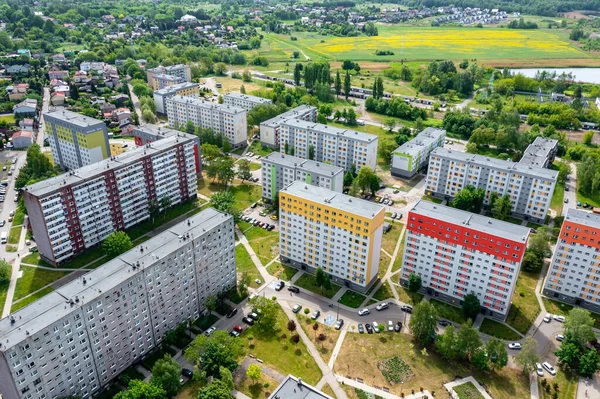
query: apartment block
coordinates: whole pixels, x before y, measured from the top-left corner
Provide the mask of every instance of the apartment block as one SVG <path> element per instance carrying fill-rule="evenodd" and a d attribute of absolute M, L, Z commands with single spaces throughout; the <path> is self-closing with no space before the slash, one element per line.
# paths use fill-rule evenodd
<path fill-rule="evenodd" d="M 177 95 L 167 99 L 166 103 L 167 115 L 170 126 L 185 126 L 189 120 L 197 127 L 211 129 L 216 134 L 221 134 L 235 147 L 241 146 L 247 144 L 247 114 L 245 110 L 239 107 L 222 104 L 218 104 L 211 102 Z"/>
<path fill-rule="evenodd" d="M 320 267 L 337 283 L 360 292 L 366 292 L 377 280 L 385 214 L 385 208 L 377 204 L 341 194 L 337 192 L 302 182 L 294 182 L 279 192 L 280 226 L 280 257 L 283 264 L 313 273 Z"/>
<path fill-rule="evenodd" d="M 554 160 L 558 147 L 558 140 L 541 137 L 537 137 L 532 144 L 527 147 L 519 163 L 544 168 L 549 168 Z"/>
<path fill-rule="evenodd" d="M 426 184 L 426 193 L 439 198 L 452 199 L 458 191 L 469 185 L 478 188 L 483 188 L 486 193 L 484 203 L 489 206 L 490 193 L 494 192 L 501 196 L 508 195 L 512 203 L 512 210 L 513 216 L 540 223 L 545 220 L 557 180 L 558 172 L 545 168 L 456 151 L 441 148 L 437 148 L 431 153 Z"/>
<path fill-rule="evenodd" d="M 282 122 L 283 122 L 289 119 L 297 119 L 312 122 L 316 122 L 317 112 L 317 107 L 306 105 L 301 105 L 293 109 L 277 116 L 260 124 L 260 141 L 262 146 L 267 146 L 273 148 L 279 149 L 280 145 L 279 133 Z"/>
<path fill-rule="evenodd" d="M 290 399 L 333 399 L 332 397 L 322 392 L 316 388 L 307 384 L 300 378 L 288 375 L 280 384 L 269 397 L 268 399 L 283 399 L 281 398 Z"/>
<path fill-rule="evenodd" d="M 47 112 L 43 113 L 46 136 L 50 145 L 55 165 L 66 170 L 76 169 L 102 160 L 111 156 L 106 124 L 102 121 L 66 110 Z"/>
<path fill-rule="evenodd" d="M 569 208 L 563 222 L 549 270 L 547 274 L 543 291 L 544 295 L 562 302 L 583 307 L 595 312 L 600 312 L 600 214 Z"/>
<path fill-rule="evenodd" d="M 191 82 L 191 70 L 189 65 L 183 64 L 179 64 L 166 67 L 161 66 L 147 70 L 147 78 L 148 86 L 155 90 L 159 90 L 171 85 L 186 82 Z"/>
<path fill-rule="evenodd" d="M 154 202 L 160 203 L 161 198 L 168 197 L 173 205 L 195 198 L 197 189 L 197 174 L 200 170 L 199 152 L 197 138 L 183 133 L 152 142 L 97 163 L 86 166 L 23 188 L 23 196 L 38 249 L 43 259 L 55 265 L 59 264 L 88 248 L 98 244 L 114 231 L 127 229 L 149 218 L 149 206 Z"/>
<path fill-rule="evenodd" d="M 301 181 L 312 185 L 341 193 L 343 189 L 343 183 L 344 171 L 342 168 L 318 162 L 287 155 L 278 152 L 274 152 L 262 158 L 262 196 L 264 201 L 271 202 L 277 197 L 280 190 L 296 181 Z"/>
<path fill-rule="evenodd" d="M 400 280 L 402 286 L 407 287 L 409 277 L 413 272 L 422 278 L 422 287 L 421 291 L 456 306 L 461 306 L 465 296 L 472 292 L 476 294 L 487 315 L 500 320 L 505 320 L 509 311 L 512 297 L 530 232 L 529 228 L 430 202 L 420 200 L 408 213 L 405 243 Z"/>
<path fill-rule="evenodd" d="M 166 114 L 166 100 L 171 97 L 178 95 L 186 97 L 196 98 L 195 99 L 199 98 L 199 84 L 190 82 L 185 82 L 181 83 L 168 86 L 159 90 L 155 90 L 153 93 L 154 102 L 156 107 L 156 112 L 160 114 Z"/>
<path fill-rule="evenodd" d="M 181 136 L 182 132 L 176 130 L 158 126 L 153 124 L 144 124 L 146 125 L 135 126 L 132 132 L 136 146 L 142 146 L 165 138 Z M 200 149 L 200 138 L 194 135 L 185 134 L 182 136 L 195 142 L 194 151 L 199 153 Z"/>
<path fill-rule="evenodd" d="M 118 257 L 58 288 L 41 299 L 26 306 L 0 321 L 0 393 L 3 399 L 47 399 L 70 396 L 88 398 L 96 395 L 124 370 L 159 348 L 165 333 L 186 320 L 195 319 L 205 312 L 207 298 L 234 287 L 236 283 L 235 247 L 233 217 L 212 209 L 208 209 L 178 224 Z"/>
<path fill-rule="evenodd" d="M 428 165 L 430 153 L 436 148 L 444 146 L 446 134 L 445 130 L 428 127 L 410 141 L 402 145 L 395 150 L 392 155 L 391 174 L 396 177 L 409 178 L 413 177 Z"/>
<path fill-rule="evenodd" d="M 253 108 L 260 105 L 272 105 L 272 100 L 260 97 L 243 94 L 236 92 L 231 92 L 223 95 L 224 104 L 227 105 L 239 107 L 249 111 Z"/>
<path fill-rule="evenodd" d="M 309 159 L 309 151 L 312 146 L 314 153 L 314 160 L 323 162 L 343 168 L 346 172 L 354 165 L 358 171 L 362 166 L 368 166 L 375 170 L 377 158 L 378 136 L 360 132 L 330 126 L 298 119 L 289 119 L 281 123 L 280 132 L 280 152 L 287 153 L 292 151 L 295 156 L 305 159 Z"/>

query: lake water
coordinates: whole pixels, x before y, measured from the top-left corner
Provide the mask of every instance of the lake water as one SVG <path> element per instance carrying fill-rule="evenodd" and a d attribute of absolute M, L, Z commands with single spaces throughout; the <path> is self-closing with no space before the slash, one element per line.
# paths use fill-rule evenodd
<path fill-rule="evenodd" d="M 600 84 L 600 68 L 525 68 L 523 69 L 511 69 L 511 73 L 520 73 L 528 77 L 535 77 L 536 73 L 543 70 L 551 73 L 556 72 L 558 76 L 563 73 L 571 73 L 575 75 L 575 80 L 588 83 L 595 83 Z"/>

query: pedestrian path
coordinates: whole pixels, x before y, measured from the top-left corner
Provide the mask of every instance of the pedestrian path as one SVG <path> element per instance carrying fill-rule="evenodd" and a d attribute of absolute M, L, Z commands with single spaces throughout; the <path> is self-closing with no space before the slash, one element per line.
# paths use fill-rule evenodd
<path fill-rule="evenodd" d="M 539 389 L 537 377 L 535 373 L 531 373 L 530 380 L 530 391 L 531 399 L 539 399 Z"/>
<path fill-rule="evenodd" d="M 338 290 L 338 291 L 331 299 L 332 302 L 338 302 L 341 297 L 343 296 L 346 291 L 348 291 L 348 287 L 342 287 L 342 288 Z"/>
<path fill-rule="evenodd" d="M 599 378 L 597 373 L 592 378 L 588 379 L 581 377 L 578 383 L 576 399 L 591 399 L 600 398 L 600 383 Z"/>
<path fill-rule="evenodd" d="M 337 380 L 341 382 L 343 385 L 347 385 L 378 396 L 387 399 L 400 399 L 400 396 L 390 393 L 378 388 L 373 387 L 364 383 L 359 382 L 353 379 L 348 378 L 338 375 L 336 375 Z M 420 398 L 435 399 L 429 391 L 425 390 L 425 391 L 409 395 L 406 395 L 402 398 L 407 399 L 418 399 Z"/>
<path fill-rule="evenodd" d="M 328 367 L 332 370 L 333 370 L 336 359 L 341 348 L 347 332 L 347 329 L 342 329 L 332 353 L 332 355 L 328 363 Z"/>

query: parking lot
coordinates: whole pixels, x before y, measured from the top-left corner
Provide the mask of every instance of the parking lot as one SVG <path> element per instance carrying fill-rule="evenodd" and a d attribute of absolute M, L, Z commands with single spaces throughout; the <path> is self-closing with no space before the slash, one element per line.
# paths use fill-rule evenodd
<path fill-rule="evenodd" d="M 266 223 L 274 227 L 269 230 L 277 231 L 279 230 L 278 213 L 276 212 L 271 212 L 267 213 L 268 206 L 261 205 L 257 202 L 254 208 L 250 207 L 245 210 L 242 216 L 242 220 L 249 223 L 251 222 L 247 219 L 254 220 L 250 223 L 254 224 L 255 222 L 262 223 Z M 273 220 L 273 217 L 278 218 Z"/>

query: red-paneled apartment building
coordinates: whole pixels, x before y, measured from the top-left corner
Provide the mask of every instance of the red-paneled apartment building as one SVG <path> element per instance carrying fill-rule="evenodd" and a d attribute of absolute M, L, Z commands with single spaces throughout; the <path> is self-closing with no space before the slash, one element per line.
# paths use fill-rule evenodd
<path fill-rule="evenodd" d="M 456 306 L 461 306 L 465 296 L 472 292 L 476 294 L 486 315 L 501 320 L 506 319 L 530 232 L 528 228 L 427 201 L 420 201 L 408 212 L 406 236 L 400 282 L 404 287 L 408 286 L 409 276 L 414 273 L 422 278 L 422 292 Z"/>

